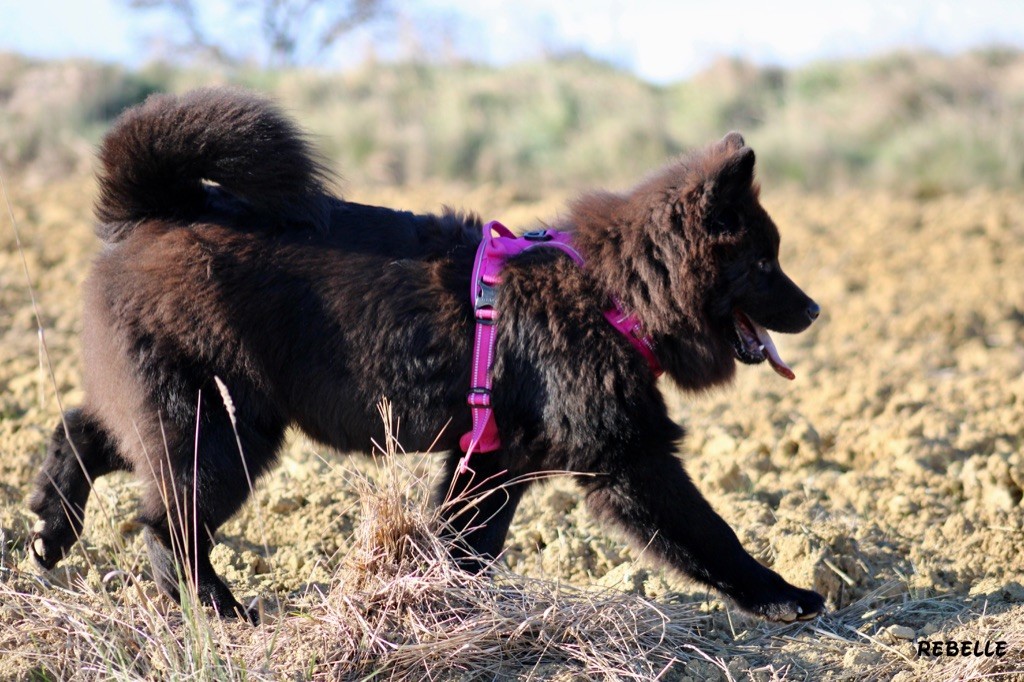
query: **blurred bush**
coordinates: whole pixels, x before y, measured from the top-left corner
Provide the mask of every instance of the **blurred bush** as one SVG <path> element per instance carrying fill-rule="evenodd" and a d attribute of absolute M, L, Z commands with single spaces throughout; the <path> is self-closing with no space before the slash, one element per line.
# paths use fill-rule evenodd
<path fill-rule="evenodd" d="M 229 72 L 179 68 L 158 64 L 137 71 L 86 61 L 34 61 L 14 55 L 0 55 L 0 150 L 5 166 L 45 179 L 88 170 L 94 145 L 118 112 L 157 91 L 180 91 L 201 85 L 237 83 L 273 94 L 317 136 L 325 152 L 350 182 L 402 186 L 432 180 L 504 184 L 525 197 L 537 196 L 550 187 L 625 186 L 680 151 L 715 140 L 729 130 L 738 128 L 758 151 L 761 177 L 772 184 L 793 183 L 815 191 L 849 185 L 882 187 L 923 196 L 975 186 L 1016 187 L 1024 184 L 1024 52 L 993 49 L 948 56 L 922 52 L 893 54 L 860 61 L 823 62 L 788 71 L 725 58 L 689 80 L 661 88 L 610 66 L 578 55 L 499 69 L 476 64 L 368 63 L 348 73 L 305 70 Z"/>

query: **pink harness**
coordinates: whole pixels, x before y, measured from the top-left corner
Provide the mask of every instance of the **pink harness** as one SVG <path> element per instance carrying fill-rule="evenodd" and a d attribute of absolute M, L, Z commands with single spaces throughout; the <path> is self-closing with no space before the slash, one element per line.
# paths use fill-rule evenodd
<path fill-rule="evenodd" d="M 495 307 L 497 287 L 501 282 L 501 273 L 505 260 L 524 251 L 540 246 L 557 248 L 571 257 L 578 265 L 583 265 L 583 257 L 571 245 L 571 235 L 554 230 L 540 230 L 517 237 L 501 223 L 493 221 L 483 227 L 483 236 L 476 255 L 471 280 L 471 295 L 476 321 L 471 386 L 467 395 L 467 402 L 471 409 L 473 425 L 472 430 L 461 437 L 460 448 L 466 453 L 460 463 L 460 473 L 468 471 L 469 458 L 475 452 L 490 452 L 500 448 L 500 439 L 491 404 L 492 379 L 491 374 L 496 337 L 495 332 L 498 312 Z M 645 333 L 639 320 L 634 316 L 624 312 L 618 300 L 612 297 L 613 306 L 604 312 L 604 316 L 643 355 L 655 376 L 660 376 L 663 371 L 655 355 L 653 340 Z"/>

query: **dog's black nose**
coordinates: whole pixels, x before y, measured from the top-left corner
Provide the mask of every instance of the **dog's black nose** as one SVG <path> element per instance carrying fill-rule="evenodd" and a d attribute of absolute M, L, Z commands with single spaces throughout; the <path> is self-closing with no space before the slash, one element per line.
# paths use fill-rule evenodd
<path fill-rule="evenodd" d="M 815 320 L 819 317 L 820 313 L 820 308 L 818 304 L 812 301 L 811 301 L 807 309 L 807 315 L 811 321 Z"/>

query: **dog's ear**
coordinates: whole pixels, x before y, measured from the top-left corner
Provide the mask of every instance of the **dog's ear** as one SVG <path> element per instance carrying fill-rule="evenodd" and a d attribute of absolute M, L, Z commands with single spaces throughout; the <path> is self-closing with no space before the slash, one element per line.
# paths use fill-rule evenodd
<path fill-rule="evenodd" d="M 744 191 L 750 188 L 754 179 L 755 153 L 751 147 L 741 146 L 724 161 L 715 182 L 731 196 L 738 191 Z"/>
<path fill-rule="evenodd" d="M 720 141 L 719 146 L 723 151 L 732 152 L 738 151 L 746 145 L 743 137 L 738 131 L 731 131 Z"/>
<path fill-rule="evenodd" d="M 704 215 L 709 216 L 721 208 L 742 197 L 744 193 L 749 191 L 754 180 L 755 153 L 750 147 L 742 146 L 733 151 L 723 152 L 712 163 L 704 180 L 699 204 Z M 730 144 L 742 143 L 742 138 L 737 134 Z M 730 134 L 721 144 L 725 144 L 734 134 Z"/>

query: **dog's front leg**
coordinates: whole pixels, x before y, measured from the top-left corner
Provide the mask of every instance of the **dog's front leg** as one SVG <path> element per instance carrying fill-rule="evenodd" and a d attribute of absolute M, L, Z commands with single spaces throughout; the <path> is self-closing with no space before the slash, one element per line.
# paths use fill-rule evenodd
<path fill-rule="evenodd" d="M 686 474 L 679 460 L 670 454 L 609 458 L 619 464 L 616 469 L 595 477 L 580 477 L 579 482 L 586 489 L 588 506 L 599 518 L 623 529 L 637 548 L 645 548 L 670 566 L 730 597 L 743 609 L 770 620 L 787 622 L 812 618 L 824 610 L 824 600 L 819 594 L 792 586 L 776 573 L 760 564 L 743 548 L 734 532 L 703 497 Z"/>
<path fill-rule="evenodd" d="M 503 450 L 474 454 L 471 461 L 471 471 L 459 474 L 460 451 L 450 452 L 446 459 L 443 474 L 435 492 L 435 500 L 444 524 L 443 533 L 452 539 L 452 555 L 463 569 L 475 572 L 482 570 L 489 562 L 498 557 L 504 545 L 511 521 L 528 483 L 515 480 L 507 465 L 507 454 Z"/>

